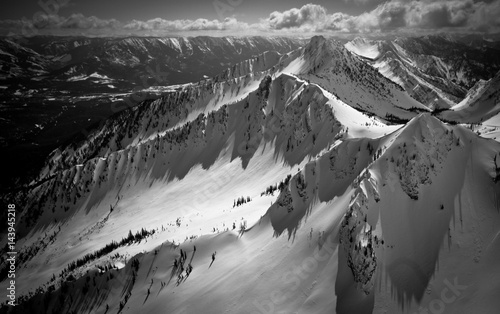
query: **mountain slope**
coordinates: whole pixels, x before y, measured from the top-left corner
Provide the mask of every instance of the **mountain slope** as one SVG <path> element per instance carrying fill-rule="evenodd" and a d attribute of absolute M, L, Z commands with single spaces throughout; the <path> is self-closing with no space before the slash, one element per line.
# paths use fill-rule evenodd
<path fill-rule="evenodd" d="M 480 123 L 491 118 L 500 112 L 500 71 L 493 78 L 487 81 L 479 81 L 469 92 L 464 100 L 449 110 L 443 112 L 439 114 L 444 118 L 451 121 L 456 121 L 462 123 Z"/>
<path fill-rule="evenodd" d="M 446 303 L 446 313 L 490 312 L 495 308 L 496 296 L 485 289 L 498 290 L 498 270 L 495 264 L 500 243 L 495 236 L 499 231 L 499 185 L 492 180 L 492 157 L 500 151 L 500 144 L 479 138 L 464 128 L 447 126 L 428 115 L 420 115 L 404 127 L 382 138 L 347 140 L 305 165 L 303 169 L 293 176 L 263 216 L 254 216 L 252 225 L 238 235 L 235 230 L 206 236 L 186 242 L 176 249 L 163 242 L 163 227 L 141 247 L 151 252 L 129 258 L 125 267 L 104 272 L 92 271 L 76 282 L 68 282 L 64 294 L 59 288 L 50 296 L 36 297 L 24 305 L 33 309 L 46 307 L 50 311 L 88 311 L 104 313 L 107 305 L 114 311 L 124 308 L 133 312 L 166 310 L 170 313 L 203 311 L 207 313 L 234 312 L 296 312 L 300 313 L 349 312 L 365 313 L 416 311 L 419 307 L 430 308 L 432 300 L 440 297 L 439 292 L 450 284 L 457 286 L 455 302 Z M 176 285 L 178 270 L 172 266 L 180 248 L 188 252 L 188 258 L 194 267 L 191 275 Z M 251 202 L 235 209 L 241 213 L 267 208 L 268 197 L 255 195 Z M 161 186 L 155 183 L 145 197 L 157 196 L 147 203 L 150 212 L 164 202 L 159 201 L 171 193 L 158 193 Z M 249 187 L 262 178 L 256 167 L 250 172 L 259 177 L 247 177 L 246 182 Z M 199 214 L 206 215 L 215 211 L 207 200 Z M 130 205 L 124 198 L 116 208 L 120 214 Z M 195 215 L 183 218 L 190 225 L 200 226 Z M 228 185 L 224 184 L 214 199 L 219 200 Z M 479 294 L 484 295 L 480 302 L 467 301 Z M 120 254 L 132 251 L 133 247 L 116 250 Z M 99 298 L 95 287 L 108 292 Z M 185 229 L 169 225 L 167 229 L 175 229 L 177 233 Z M 426 293 L 428 285 L 439 294 Z M 210 255 L 215 251 L 216 255 L 212 265 Z M 200 192 L 208 197 L 216 191 L 205 192 Z M 110 262 L 116 265 L 121 263 L 119 258 Z M 433 153 L 428 154 L 430 148 L 437 148 Z M 486 281 L 491 283 L 487 289 L 484 285 Z M 194 175 L 199 181 L 204 176 Z M 198 187 L 204 186 L 203 178 Z"/>
<path fill-rule="evenodd" d="M 108 38 L 65 37 L 37 36 L 29 39 L 22 44 L 50 60 L 52 65 L 51 72 L 42 74 L 49 75 L 50 79 L 64 82 L 77 79 L 84 80 L 93 74 L 112 79 L 123 88 L 131 88 L 135 87 L 146 88 L 152 85 L 172 85 L 190 82 L 195 82 L 207 77 L 212 77 L 231 65 L 249 59 L 253 56 L 268 51 L 275 51 L 281 53 L 285 53 L 298 48 L 303 44 L 302 40 L 290 38 L 276 37 L 224 37 L 220 38 L 208 37 L 170 37 L 164 38 L 146 37 Z"/>
<path fill-rule="evenodd" d="M 363 57 L 384 75 L 404 88 L 411 96 L 432 109 L 449 108 L 462 100 L 465 95 L 467 89 L 479 79 L 489 78 L 492 73 L 488 70 L 484 71 L 489 67 L 498 67 L 498 61 L 480 57 L 474 59 L 474 61 L 464 59 L 465 55 L 483 53 L 469 46 L 441 36 L 428 36 L 412 38 L 398 38 L 394 40 L 383 40 L 373 41 L 361 38 L 357 38 L 345 45 L 347 49 Z M 454 76 L 456 71 L 467 71 L 467 81 L 462 81 Z M 495 50 L 485 48 L 488 54 Z M 446 55 L 441 51 L 447 51 Z"/>
<path fill-rule="evenodd" d="M 163 93 L 179 88 L 169 84 L 183 84 L 200 81 L 220 74 L 228 68 L 266 53 L 257 67 L 261 66 L 270 67 L 280 55 L 300 47 L 304 41 L 299 39 L 278 37 L 226 37 L 222 38 L 200 37 L 187 38 L 179 37 L 160 37 L 99 38 L 44 36 L 35 36 L 27 38 L 0 38 L 0 99 L 3 117 L 0 121 L 0 143 L 8 153 L 1 161 L 13 165 L 0 180 L 0 191 L 18 187 L 36 174 L 40 165 L 39 159 L 45 159 L 49 152 L 76 136 L 87 135 L 91 129 L 103 124 L 108 117 L 145 100 L 159 97 Z"/>
<path fill-rule="evenodd" d="M 430 114 L 428 109 L 336 41 L 315 37 L 306 47 L 284 54 L 268 52 L 234 65 L 214 78 L 173 87 L 158 99 L 144 101 L 133 108 L 124 109 L 81 142 L 64 146 L 52 153 L 41 172 L 28 189 L 11 196 L 21 210 L 17 216 L 17 257 L 16 290 L 21 304 L 15 310 L 32 313 L 157 313 L 409 313 L 434 310 L 439 305 L 442 313 L 494 313 L 498 307 L 500 234 L 500 143 L 481 137 L 461 125 L 449 125 Z M 7 285 L 7 261 L 1 260 L 1 287 Z M 386 120 L 409 121 L 398 125 L 386 125 Z"/>
<path fill-rule="evenodd" d="M 302 78 L 318 84 L 352 107 L 388 120 L 393 120 L 397 122 L 408 120 L 415 116 L 416 112 L 429 110 L 402 90 L 402 88 L 383 76 L 376 70 L 351 53 L 337 41 L 318 36 L 311 39 L 310 43 L 301 50 L 297 51 L 286 59 L 282 61 L 284 66 L 283 72 L 292 73 Z"/>
<path fill-rule="evenodd" d="M 500 65 L 500 59 L 497 49 L 486 47 L 475 47 L 464 45 L 458 41 L 448 36 L 436 35 L 437 36 L 428 35 L 430 36 L 417 37 L 397 38 L 394 42 L 407 51 L 420 69 L 426 74 L 439 77 L 455 83 L 469 90 L 476 83 L 478 79 L 488 79 L 494 76 L 499 69 Z"/>
<path fill-rule="evenodd" d="M 47 74 L 51 69 L 52 64 L 51 60 L 42 55 L 39 54 L 31 49 L 22 46 L 8 39 L 0 39 L 0 76 L 3 81 L 22 76 L 37 76 Z"/>

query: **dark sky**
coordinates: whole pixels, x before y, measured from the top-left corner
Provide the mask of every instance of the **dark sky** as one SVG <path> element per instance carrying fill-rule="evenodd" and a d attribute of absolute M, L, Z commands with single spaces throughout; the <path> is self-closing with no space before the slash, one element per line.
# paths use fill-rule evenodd
<path fill-rule="evenodd" d="M 103 19 L 114 18 L 121 21 L 138 20 L 146 20 L 159 17 L 166 19 L 195 19 L 199 18 L 214 19 L 218 18 L 216 4 L 220 5 L 219 10 L 226 10 L 227 15 L 235 15 L 239 20 L 250 23 L 257 22 L 259 18 L 267 17 L 272 11 L 284 11 L 294 8 L 299 8 L 308 2 L 297 0 L 222 0 L 218 2 L 209 0 L 180 0 L 176 1 L 162 0 L 41 0 L 41 6 L 37 0 L 16 0 L 3 3 L 0 12 L 0 19 L 19 19 L 23 17 L 30 18 L 37 12 L 54 12 L 58 14 L 67 16 L 73 13 L 80 13 L 87 16 L 96 16 Z M 312 3 L 323 6 L 330 12 L 341 12 L 349 14 L 358 14 L 374 8 L 383 1 L 372 0 L 364 4 L 357 1 L 347 1 L 317 0 Z M 52 3 L 61 4 L 57 6 L 51 5 Z"/>

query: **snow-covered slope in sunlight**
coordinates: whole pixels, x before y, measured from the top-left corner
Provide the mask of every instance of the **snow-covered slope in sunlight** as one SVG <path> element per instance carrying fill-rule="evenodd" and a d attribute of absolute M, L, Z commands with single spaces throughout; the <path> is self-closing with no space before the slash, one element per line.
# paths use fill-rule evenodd
<path fill-rule="evenodd" d="M 353 40 L 345 44 L 346 49 L 360 56 L 373 60 L 378 58 L 381 54 L 379 42 L 366 39 L 366 38 L 357 37 Z"/>
<path fill-rule="evenodd" d="M 456 106 L 447 111 L 440 113 L 443 118 L 461 123 L 472 123 L 479 124 L 500 113 L 500 72 L 498 72 L 495 77 L 488 81 L 480 81 L 474 86 L 463 101 Z"/>
<path fill-rule="evenodd" d="M 415 66 L 425 74 L 444 79 L 448 83 L 454 83 L 465 88 L 465 91 L 470 88 L 480 79 L 486 80 L 492 77 L 500 68 L 500 57 L 497 49 L 484 46 L 467 45 L 446 35 L 439 34 L 414 37 L 402 37 L 396 38 L 393 42 L 406 51 L 406 52 L 414 62 Z"/>
<path fill-rule="evenodd" d="M 302 49 L 290 55 L 289 60 L 281 60 L 284 65 L 283 72 L 293 74 L 310 81 L 316 83 L 333 94 L 341 100 L 352 107 L 391 121 L 406 121 L 412 118 L 419 112 L 425 112 L 430 110 L 411 97 L 399 86 L 382 75 L 375 69 L 350 52 L 340 43 L 332 39 L 326 39 L 320 35 L 312 38 L 310 43 Z"/>
<path fill-rule="evenodd" d="M 466 96 L 462 101 L 451 108 L 449 109 L 455 110 L 455 111 L 463 109 L 469 106 L 473 102 L 479 98 L 484 91 L 484 90 L 487 86 L 489 82 L 490 81 L 480 80 L 468 91 Z"/>
<path fill-rule="evenodd" d="M 127 208 L 148 207 L 132 219 L 137 226 L 150 220 L 144 213 L 154 216 L 158 231 L 145 242 L 117 249 L 117 257 L 104 262 L 118 267 L 91 270 L 76 281 L 69 281 L 55 291 L 34 297 L 22 306 L 36 313 L 46 309 L 50 312 L 88 311 L 101 314 L 107 311 L 190 313 L 292 312 L 301 313 L 410 313 L 432 307 L 435 299 L 439 301 L 445 288 L 445 313 L 493 313 L 496 306 L 500 275 L 496 262 L 499 256 L 500 201 L 499 171 L 494 169 L 494 156 L 499 156 L 500 144 L 478 137 L 463 127 L 446 125 L 425 113 L 389 135 L 375 139 L 348 139 L 306 164 L 276 191 L 277 197 L 267 193 L 256 194 L 263 179 L 287 173 L 283 170 L 263 175 L 262 169 L 275 169 L 272 154 L 264 147 L 261 160 L 269 160 L 266 165 L 249 164 L 246 171 L 222 158 L 209 170 L 195 170 L 191 179 L 199 181 L 196 189 L 206 186 L 205 178 L 195 172 L 220 173 L 218 167 L 225 164 L 231 178 L 209 192 L 199 211 L 182 217 L 178 227 L 172 218 L 165 231 L 160 224 L 164 222 L 159 210 L 167 211 L 173 207 L 163 202 L 170 196 L 186 202 L 182 193 L 172 195 L 158 183 L 154 183 L 146 195 L 124 196 L 110 215 L 127 216 Z M 176 247 L 165 241 L 169 232 L 189 233 L 188 229 L 204 226 L 215 222 L 216 233 L 193 238 Z M 236 186 L 253 197 L 251 201 L 235 208 L 221 200 L 229 201 L 227 192 Z M 131 225 L 122 226 L 118 221 L 114 226 L 104 226 L 102 237 L 112 228 L 127 230 Z M 187 258 L 179 262 L 180 250 L 187 252 Z M 249 214 L 246 222 L 237 218 Z M 246 185 L 238 185 L 237 180 L 244 180 Z M 193 267 L 189 275 L 184 270 Z M 191 184 L 187 178 L 185 189 Z M 233 220 L 238 228 L 232 229 Z"/>
<path fill-rule="evenodd" d="M 374 251 L 380 265 L 377 279 L 382 282 L 382 288 L 376 294 L 375 308 L 379 307 L 389 312 L 397 312 L 403 310 L 418 311 L 420 307 L 431 309 L 446 288 L 456 287 L 449 299 L 455 302 L 446 302 L 446 313 L 463 313 L 476 312 L 493 313 L 498 304 L 494 296 L 488 289 L 498 290 L 500 272 L 493 261 L 498 257 L 498 234 L 500 226 L 500 189 L 498 178 L 500 168 L 495 165 L 500 147 L 490 140 L 481 139 L 462 127 L 450 127 L 429 116 L 422 116 L 411 121 L 395 139 L 391 147 L 374 165 L 372 174 L 379 183 L 378 195 L 369 198 L 365 208 L 369 209 L 367 221 L 374 229 L 373 234 L 384 240 L 386 248 Z M 365 181 L 364 189 L 368 190 L 369 181 Z M 481 302 L 470 301 L 476 298 Z"/>
<path fill-rule="evenodd" d="M 448 108 L 454 105 L 461 100 L 465 92 L 464 88 L 449 80 L 424 72 L 424 67 L 419 54 L 413 53 L 404 49 L 397 41 L 386 40 L 372 41 L 360 38 L 354 40 L 345 44 L 346 49 L 354 53 L 367 59 L 367 62 L 377 69 L 383 75 L 402 87 L 414 98 L 431 109 L 442 108 Z"/>
<path fill-rule="evenodd" d="M 140 231 L 137 226 L 147 226 L 146 230 L 163 230 L 168 224 L 175 225 L 177 218 L 186 222 L 184 233 L 178 230 L 167 236 L 168 240 L 179 242 L 184 239 L 210 233 L 213 227 L 222 230 L 240 222 L 242 218 L 253 221 L 265 212 L 266 206 L 257 211 L 252 205 L 247 213 L 241 209 L 231 215 L 233 201 L 243 197 L 253 199 L 270 186 L 282 181 L 295 167 L 320 154 L 344 138 L 363 136 L 379 137 L 392 131 L 395 127 L 389 127 L 357 111 L 320 87 L 287 74 L 281 74 L 274 79 L 269 75 L 264 76 L 253 91 L 246 92 L 257 75 L 253 72 L 241 77 L 218 82 L 220 90 L 233 91 L 241 99 L 225 103 L 221 92 L 212 93 L 207 87 L 212 81 L 201 83 L 197 86 L 188 86 L 161 99 L 146 102 L 111 119 L 100 129 L 79 145 L 72 145 L 53 153 L 34 188 L 24 197 L 27 210 L 21 215 L 18 230 L 23 239 L 19 243 L 26 275 L 30 274 L 31 280 L 27 286 L 20 285 L 19 291 L 24 294 L 50 280 L 52 274 L 74 275 L 94 265 L 95 261 L 80 268 L 63 271 L 73 262 L 86 257 L 85 252 L 105 247 L 111 243 L 119 243 L 128 233 Z M 35 274 L 30 272 L 53 259 L 50 266 Z M 190 115 L 203 106 L 207 113 L 202 112 L 190 120 Z M 146 249 L 142 246 L 125 252 L 132 255 Z M 232 85 L 245 79 L 250 83 L 241 88 Z M 35 249 L 41 241 L 45 243 L 42 249 Z M 45 241 L 50 241 L 51 250 L 45 250 L 47 245 Z M 213 225 L 200 226 L 208 221 L 213 221 Z M 145 216 L 144 211 L 147 206 L 149 214 Z M 374 133 L 365 131 L 374 128 Z M 103 259 L 95 258 L 101 264 Z"/>
<path fill-rule="evenodd" d="M 472 124 L 472 129 L 485 138 L 490 138 L 500 142 L 500 113 L 499 113 L 489 119 L 483 121 L 479 126 L 475 127 Z"/>

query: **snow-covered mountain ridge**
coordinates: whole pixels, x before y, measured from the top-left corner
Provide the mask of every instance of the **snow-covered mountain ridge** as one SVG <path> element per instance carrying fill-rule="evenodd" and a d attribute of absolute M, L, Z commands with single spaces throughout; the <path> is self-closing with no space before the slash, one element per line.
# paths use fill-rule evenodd
<path fill-rule="evenodd" d="M 479 80 L 489 80 L 500 68 L 500 60 L 497 48 L 482 46 L 468 45 L 452 38 L 438 35 L 430 36 L 401 38 L 382 40 L 370 40 L 363 38 L 357 38 L 345 44 L 347 49 L 365 58 L 384 75 L 401 86 L 413 97 L 425 105 L 432 108 L 449 108 L 460 102 L 465 96 L 468 90 Z"/>
<path fill-rule="evenodd" d="M 147 87 L 153 85 L 172 85 L 198 81 L 205 77 L 214 76 L 227 67 L 250 58 L 266 51 L 276 51 L 283 54 L 299 47 L 305 42 L 300 39 L 277 37 L 226 37 L 218 38 L 202 36 L 198 37 L 141 37 L 107 38 L 64 37 L 36 36 L 32 38 L 21 39 L 18 44 L 7 38 L 0 40 L 1 47 L 7 46 L 7 52 L 16 48 L 16 55 L 20 55 L 21 59 L 10 60 L 11 65 L 2 63 L 3 75 L 7 79 L 20 79 L 22 74 L 42 80 L 47 79 L 63 83 L 80 77 L 85 78 L 94 73 L 109 78 L 122 88 Z M 32 67 L 24 68 L 25 73 L 8 71 L 9 68 L 14 69 L 24 59 L 18 52 L 24 50 L 34 55 L 26 58 L 43 60 L 34 63 L 40 70 L 34 73 Z"/>
<path fill-rule="evenodd" d="M 446 313 L 494 313 L 498 307 L 496 292 L 500 286 L 500 274 L 497 265 L 500 249 L 500 142 L 477 135 L 459 121 L 442 122 L 444 113 L 433 112 L 337 41 L 315 36 L 308 45 L 287 53 L 267 52 L 237 63 L 218 75 L 196 83 L 180 85 L 155 100 L 147 100 L 112 117 L 84 141 L 54 150 L 30 189 L 15 196 L 24 209 L 18 216 L 18 291 L 23 297 L 17 310 L 32 313 L 136 313 L 280 313 L 411 313 L 431 309 L 440 300 Z M 495 95 L 496 78 L 476 88 L 473 108 L 482 108 L 486 95 Z M 179 259 L 180 249 L 188 254 L 186 259 Z M 446 287 L 448 299 L 441 299 Z"/>

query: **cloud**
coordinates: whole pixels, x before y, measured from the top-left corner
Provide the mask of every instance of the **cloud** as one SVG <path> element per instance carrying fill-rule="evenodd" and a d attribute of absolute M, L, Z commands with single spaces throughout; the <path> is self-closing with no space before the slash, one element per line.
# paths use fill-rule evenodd
<path fill-rule="evenodd" d="M 115 19 L 100 19 L 94 16 L 86 17 L 81 14 L 72 14 L 72 15 L 60 22 L 58 26 L 62 28 L 83 29 L 116 29 L 120 27 L 121 23 Z"/>
<path fill-rule="evenodd" d="M 20 28 L 36 30 L 51 29 L 79 29 L 83 30 L 90 29 L 115 29 L 119 27 L 121 23 L 114 19 L 100 19 L 94 16 L 87 17 L 81 14 L 73 14 L 68 17 L 64 17 L 53 14 L 45 14 L 41 13 L 35 15 L 31 20 L 24 18 L 20 20 L 4 20 L 0 21 L 0 28 L 6 29 L 11 28 L 13 29 Z"/>
<path fill-rule="evenodd" d="M 0 29 L 20 29 L 28 27 L 32 27 L 32 21 L 27 19 L 23 19 L 17 20 L 8 19 L 6 20 L 0 20 Z"/>
<path fill-rule="evenodd" d="M 303 6 L 299 9 L 295 8 L 282 12 L 272 12 L 268 18 L 264 21 L 269 28 L 277 30 L 293 28 L 299 28 L 307 26 L 313 26 L 319 21 L 324 21 L 327 16 L 326 9 L 320 5 L 308 4 Z"/>
<path fill-rule="evenodd" d="M 393 32 L 400 31 L 417 33 L 438 30 L 454 30 L 466 32 L 500 32 L 500 0 L 388 0 L 371 10 L 358 15 L 351 15 L 339 12 L 329 13 L 325 7 L 314 4 L 307 4 L 299 8 L 293 8 L 282 12 L 274 11 L 257 23 L 249 24 L 232 17 L 221 20 L 195 19 L 167 20 L 160 17 L 144 21 L 134 20 L 123 23 L 114 19 L 103 19 L 93 16 L 88 17 L 81 14 L 75 14 L 65 17 L 54 14 L 37 14 L 30 20 L 0 20 L 0 30 L 17 31 L 21 29 L 23 34 L 35 35 L 41 33 L 72 32 L 110 34 L 142 34 L 167 35 L 177 33 L 203 34 L 208 32 L 244 34 L 253 33 L 281 35 L 279 34 L 293 34 L 306 35 L 312 33 L 344 33 Z M 350 1 L 378 3 L 382 0 L 343 0 Z"/>
<path fill-rule="evenodd" d="M 340 13 L 328 14 L 325 8 L 318 5 L 309 4 L 297 9 L 293 9 L 282 12 L 273 12 L 267 19 L 263 20 L 263 25 L 273 30 L 288 30 L 321 32 L 326 31 L 334 31 L 355 33 L 372 32 L 383 32 L 401 30 L 408 31 L 454 29 L 465 31 L 499 31 L 500 23 L 500 0 L 486 1 L 460 0 L 440 0 L 436 1 L 428 0 L 390 0 L 379 5 L 374 9 L 356 16 Z"/>
<path fill-rule="evenodd" d="M 414 1 L 404 3 L 407 11 L 406 16 L 406 26 L 410 28 L 423 29 L 432 29 L 453 28 L 467 30 L 476 30 L 480 29 L 487 30 L 494 30 L 498 31 L 498 26 L 500 26 L 500 0 L 488 1 L 459 0 L 439 1 Z"/>
<path fill-rule="evenodd" d="M 378 23 L 379 28 L 384 29 L 393 29 L 402 27 L 406 26 L 406 22 L 405 18 L 407 10 L 404 6 L 396 2 L 388 2 L 378 7 L 374 10 Z"/>
<path fill-rule="evenodd" d="M 225 18 L 223 21 L 202 19 L 191 20 L 187 19 L 183 20 L 167 20 L 159 18 L 155 18 L 144 22 L 142 21 L 134 20 L 124 25 L 123 28 L 127 30 L 140 31 L 146 30 L 167 31 L 175 32 L 188 31 L 198 31 L 202 30 L 206 31 L 215 30 L 240 30 L 248 28 L 248 24 L 238 21 L 234 18 Z"/>
<path fill-rule="evenodd" d="M 416 1 L 411 1 L 407 9 L 407 19 L 408 25 L 412 27 L 429 28 L 458 27 L 462 27 L 467 25 L 469 19 L 474 13 L 476 9 L 474 3 L 471 1 L 457 1 L 435 2 L 428 3 Z"/>
<path fill-rule="evenodd" d="M 124 23 L 114 19 L 101 19 L 94 16 L 87 17 L 81 14 L 73 14 L 67 17 L 56 15 L 38 14 L 31 20 L 26 19 L 18 20 L 0 20 L 0 30 L 13 32 L 15 34 L 29 36 L 41 34 L 67 34 L 73 32 L 87 33 L 116 34 L 136 33 L 147 34 L 148 32 L 152 34 L 165 34 L 183 32 L 206 31 L 242 31 L 249 28 L 248 24 L 231 17 L 221 21 L 217 20 L 200 19 L 192 20 L 187 19 L 181 20 L 167 20 L 160 18 L 151 19 L 146 21 L 134 20 Z"/>
<path fill-rule="evenodd" d="M 406 26 L 405 16 L 406 14 L 405 4 L 401 2 L 387 2 L 378 6 L 375 10 L 355 16 L 337 12 L 329 15 L 323 6 L 310 4 L 302 6 L 300 9 L 293 9 L 282 12 L 274 12 L 266 19 L 262 20 L 263 26 L 275 30 L 294 30 L 320 32 L 327 31 L 354 32 L 359 32 L 375 30 L 389 29 Z"/>

